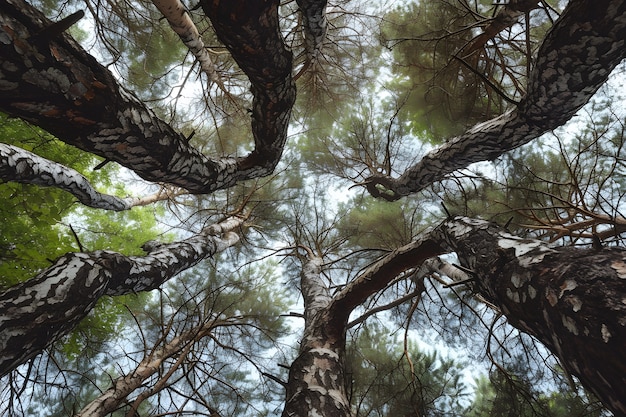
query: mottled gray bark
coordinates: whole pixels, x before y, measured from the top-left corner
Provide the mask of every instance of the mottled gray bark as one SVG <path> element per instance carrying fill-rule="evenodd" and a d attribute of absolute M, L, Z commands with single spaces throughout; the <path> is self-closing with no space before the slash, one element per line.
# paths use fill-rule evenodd
<path fill-rule="evenodd" d="M 322 259 L 310 253 L 301 270 L 301 291 L 304 297 L 305 311 L 305 328 L 298 355 L 290 367 L 289 378 L 286 388 L 286 400 L 283 417 L 325 416 L 344 417 L 352 416 L 346 390 L 345 361 L 346 328 L 345 323 L 337 325 L 329 316 L 328 307 L 331 301 L 331 296 L 321 277 Z"/>
<path fill-rule="evenodd" d="M 289 379 L 287 385 L 285 407 L 282 416 L 287 417 L 321 416 L 348 417 L 352 415 L 347 398 L 345 367 L 346 332 L 348 325 L 348 318 L 354 308 L 365 302 L 368 297 L 386 287 L 389 282 L 402 272 L 419 265 L 428 258 L 443 253 L 443 249 L 435 243 L 428 236 L 423 240 L 413 242 L 395 250 L 370 266 L 340 292 L 331 298 L 328 288 L 324 284 L 320 275 L 322 268 L 322 259 L 310 252 L 301 272 L 301 291 L 303 295 L 305 307 L 305 327 L 298 357 L 290 366 Z"/>
<path fill-rule="evenodd" d="M 370 177 L 367 181 L 367 189 L 372 195 L 394 201 L 411 193 L 416 193 L 454 171 L 466 167 L 472 163 L 496 158 L 505 152 L 527 143 L 547 131 L 554 129 L 568 121 L 591 97 L 607 79 L 610 73 L 626 55 L 626 0 L 572 0 L 546 36 L 538 52 L 535 65 L 529 77 L 526 95 L 516 107 L 509 110 L 497 118 L 481 123 L 424 156 L 420 161 L 397 178 L 380 175 Z"/>
<path fill-rule="evenodd" d="M 498 307 L 512 325 L 538 339 L 556 355 L 569 373 L 578 377 L 584 386 L 596 394 L 608 408 L 618 415 L 626 415 L 626 248 L 586 249 L 568 247 L 554 248 L 541 241 L 523 239 L 513 236 L 494 224 L 479 220 L 458 217 L 449 220 L 429 234 L 447 250 L 457 252 L 461 265 L 473 272 L 473 289 L 489 302 Z"/>
<path fill-rule="evenodd" d="M 7 182 L 11 181 L 59 188 L 72 194 L 83 204 L 90 207 L 118 211 L 127 210 L 131 208 L 138 199 L 125 199 L 100 193 L 94 189 L 87 179 L 75 170 L 41 157 L 18 147 L 0 143 L 0 179 Z"/>
<path fill-rule="evenodd" d="M 187 139 L 153 114 L 142 102 L 119 86 L 110 72 L 63 33 L 47 33 L 45 37 L 37 35 L 53 24 L 34 8 L 22 0 L 6 0 L 0 4 L 0 90 L 0 110 L 29 121 L 49 131 L 63 141 L 126 166 L 146 180 L 171 183 L 197 193 L 206 193 L 229 187 L 240 181 L 270 174 L 280 159 L 286 138 L 286 130 L 295 96 L 295 89 L 291 76 L 291 54 L 287 51 L 278 28 L 277 4 L 260 7 L 249 7 L 246 1 L 228 1 L 227 8 L 244 8 L 248 23 L 230 19 L 227 12 L 215 26 L 218 36 L 231 42 L 225 42 L 240 66 L 250 78 L 253 95 L 252 129 L 256 148 L 249 156 L 241 158 L 213 158 L 205 156 L 189 145 Z M 255 51 L 248 59 L 241 57 L 250 51 Z"/>
<path fill-rule="evenodd" d="M 222 223 L 208 227 L 199 234 L 182 241 L 158 246 L 146 256 L 127 256 L 109 251 L 98 251 L 91 253 L 72 253 L 62 256 L 50 267 L 31 279 L 10 288 L 0 295 L 0 377 L 39 353 L 54 341 L 71 330 L 89 313 L 99 298 L 105 295 L 113 296 L 152 290 L 182 271 L 238 242 L 239 236 L 231 230 L 242 223 L 243 218 L 230 218 Z"/>
<path fill-rule="evenodd" d="M 335 381 L 344 381 L 343 359 L 347 318 L 353 309 L 382 288 L 402 272 L 422 265 L 426 259 L 447 252 L 456 252 L 463 267 L 472 272 L 474 280 L 471 284 L 478 295 L 505 314 L 511 324 L 538 339 L 558 357 L 566 370 L 580 379 L 584 386 L 593 392 L 617 415 L 626 415 L 626 361 L 624 355 L 626 348 L 626 250 L 621 248 L 602 249 L 554 248 L 544 242 L 519 238 L 486 221 L 457 217 L 444 222 L 439 226 L 423 234 L 423 238 L 397 249 L 373 264 L 332 298 L 319 279 L 321 259 L 313 257 L 305 264 L 302 274 L 302 290 L 304 295 L 306 324 L 299 357 L 291 366 L 284 416 L 309 416 L 316 415 L 349 416 L 349 410 L 339 407 L 343 392 L 336 389 Z M 455 267 L 452 275 L 458 275 Z"/>
<path fill-rule="evenodd" d="M 307 58 L 307 66 L 317 61 L 322 53 L 324 42 L 326 38 L 327 28 L 327 19 L 326 14 L 327 0 L 296 0 L 299 7 L 302 18 L 302 28 L 305 44 L 305 50 Z"/>
<path fill-rule="evenodd" d="M 286 140 L 291 111 L 296 97 L 296 90 L 292 75 L 292 54 L 285 44 L 280 30 L 278 10 L 279 0 L 272 0 L 252 2 L 245 0 L 201 0 L 200 4 L 212 23 L 218 38 L 224 43 L 239 66 L 247 75 L 251 83 L 251 91 L 254 97 L 252 104 L 252 130 L 256 149 L 238 164 L 239 174 L 251 178 L 270 174 L 280 159 Z"/>

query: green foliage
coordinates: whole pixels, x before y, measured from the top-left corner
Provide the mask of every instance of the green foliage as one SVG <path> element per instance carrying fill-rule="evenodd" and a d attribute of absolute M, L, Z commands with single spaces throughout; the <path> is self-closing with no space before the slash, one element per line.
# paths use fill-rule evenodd
<path fill-rule="evenodd" d="M 573 391 L 565 384 L 559 385 L 557 390 L 551 391 L 547 394 L 540 391 L 521 375 L 505 373 L 500 370 L 493 371 L 489 378 L 483 377 L 477 380 L 476 395 L 473 404 L 468 408 L 466 416 L 471 417 L 596 417 L 604 415 L 601 405 L 597 402 L 593 403 L 587 398 Z"/>
<path fill-rule="evenodd" d="M 352 342 L 347 351 L 347 372 L 352 378 L 352 403 L 357 417 L 392 416 L 428 416 L 458 415 L 463 399 L 467 394 L 461 378 L 464 365 L 449 359 L 444 359 L 435 352 L 429 353 L 423 352 L 416 348 L 409 349 L 408 358 L 382 326 L 371 325 L 360 330 L 358 339 Z"/>
<path fill-rule="evenodd" d="M 480 103 L 481 92 L 479 79 L 475 73 L 453 61 L 450 58 L 472 39 L 472 32 L 464 29 L 473 23 L 472 16 L 456 2 L 444 0 L 430 2 L 412 3 L 398 7 L 386 15 L 381 37 L 388 47 L 392 48 L 394 57 L 393 74 L 390 89 L 406 95 L 406 103 L 402 110 L 410 122 L 412 132 L 417 136 L 424 136 L 425 132 L 431 132 L 435 138 L 447 137 L 459 132 L 468 123 L 483 115 L 486 110 Z"/>
<path fill-rule="evenodd" d="M 81 207 L 73 195 L 57 189 L 14 183 L 1 183 L 0 188 L 0 198 L 5 203 L 0 206 L 0 286 L 5 288 L 30 278 L 43 269 L 49 267 L 54 259 L 66 253 L 80 251 L 80 244 L 87 251 L 107 249 L 130 255 L 142 255 L 141 244 L 156 237 L 159 231 L 155 215 L 162 214 L 162 209 L 139 207 L 125 212 L 109 212 Z M 99 163 L 96 157 L 56 140 L 50 135 L 21 121 L 0 115 L 0 135 L 6 143 L 16 145 L 81 172 L 95 185 L 104 189 L 110 187 L 118 172 L 115 164 L 108 164 L 100 170 L 95 171 L 90 168 Z M 87 352 L 98 352 L 109 338 L 117 333 L 126 314 L 125 303 L 141 302 L 141 297 L 130 296 L 113 299 L 107 298 L 100 300 L 96 308 L 58 347 L 69 358 L 75 358 Z M 118 195 L 129 194 L 124 188 L 118 187 Z"/>
<path fill-rule="evenodd" d="M 7 287 L 30 277 L 50 265 L 50 261 L 65 253 L 79 250 L 79 246 L 69 226 L 71 223 L 78 235 L 81 243 L 87 250 L 108 249 L 130 254 L 139 254 L 142 243 L 155 237 L 157 232 L 154 208 L 135 208 L 129 211 L 113 213 L 84 208 L 75 203 L 75 197 L 68 193 L 56 189 L 13 183 L 2 183 L 0 187 L 0 195 L 5 203 L 0 208 L 0 285 Z M 102 188 L 110 187 L 117 170 L 115 164 L 108 164 L 100 170 L 95 171 L 91 169 L 97 162 L 97 158 L 59 141 L 46 133 L 23 122 L 0 115 L 0 134 L 5 142 L 34 152 L 41 156 L 77 170 L 85 175 L 91 183 Z M 118 195 L 129 194 L 125 189 L 119 188 Z M 81 228 L 77 223 L 88 225 Z"/>
<path fill-rule="evenodd" d="M 347 214 L 336 225 L 338 231 L 347 237 L 348 243 L 352 246 L 364 248 L 371 248 L 392 249 L 405 244 L 409 242 L 416 231 L 414 228 L 421 223 L 421 214 L 414 209 L 410 201 L 400 201 L 391 203 L 375 199 L 369 196 L 357 196 L 346 203 L 340 205 L 340 211 L 346 210 Z"/>

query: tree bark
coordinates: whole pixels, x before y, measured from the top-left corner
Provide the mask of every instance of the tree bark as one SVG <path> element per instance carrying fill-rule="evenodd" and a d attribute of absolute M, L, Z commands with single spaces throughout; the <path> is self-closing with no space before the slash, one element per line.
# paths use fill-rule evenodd
<path fill-rule="evenodd" d="M 59 188 L 72 194 L 84 205 L 94 208 L 117 211 L 129 210 L 139 199 L 125 199 L 101 193 L 95 190 L 86 178 L 76 171 L 55 162 L 46 159 L 18 147 L 0 143 L 0 180 L 9 181 L 39 185 Z"/>
<path fill-rule="evenodd" d="M 320 275 L 322 268 L 322 259 L 316 256 L 309 250 L 307 260 L 304 264 L 301 274 L 301 290 L 304 299 L 305 327 L 298 358 L 291 364 L 287 386 L 285 407 L 282 416 L 287 417 L 321 416 L 346 417 L 352 416 L 346 392 L 345 356 L 348 319 L 354 308 L 365 302 L 367 298 L 383 288 L 400 273 L 419 265 L 428 258 L 443 253 L 443 249 L 427 236 L 425 239 L 416 241 L 397 249 L 373 264 L 335 296 L 331 297 L 328 289 L 324 284 Z"/>
<path fill-rule="evenodd" d="M 510 150 L 527 143 L 544 133 L 560 126 L 570 119 L 606 81 L 610 73 L 626 56 L 624 41 L 626 37 L 626 0 L 572 0 L 546 36 L 538 52 L 536 64 L 530 74 L 526 95 L 516 107 L 493 119 L 479 124 L 424 156 L 419 162 L 397 178 L 380 175 L 370 177 L 366 182 L 368 190 L 372 195 L 390 200 L 396 200 L 409 194 L 418 192 L 434 182 L 441 180 L 448 174 L 476 162 L 493 159 Z"/>
<path fill-rule="evenodd" d="M 247 75 L 251 83 L 251 91 L 254 97 L 252 104 L 252 128 L 256 149 L 238 164 L 238 170 L 248 178 L 252 178 L 270 174 L 280 159 L 287 137 L 287 131 L 291 112 L 296 96 L 295 83 L 292 76 L 292 54 L 285 44 L 280 30 L 278 8 L 280 0 L 265 0 L 252 3 L 246 0 L 201 0 L 200 4 L 212 23 L 218 38 L 224 43 L 239 66 Z"/>
<path fill-rule="evenodd" d="M 456 252 L 462 266 L 473 275 L 473 290 L 505 315 L 513 326 L 535 337 L 556 355 L 569 373 L 578 377 L 584 386 L 593 392 L 617 415 L 626 415 L 626 362 L 623 357 L 626 347 L 626 248 L 584 249 L 570 247 L 554 248 L 542 241 L 518 238 L 487 221 L 458 217 L 446 221 L 423 235 L 421 239 L 404 246 L 377 261 L 332 298 L 320 279 L 321 259 L 310 256 L 302 271 L 302 289 L 305 301 L 305 331 L 299 356 L 290 368 L 286 406 L 282 416 L 302 416 L 319 415 L 350 416 L 349 412 L 338 399 L 345 395 L 335 383 L 345 380 L 343 365 L 347 319 L 353 309 L 382 288 L 401 272 L 418 267 L 427 259 L 442 253 Z"/>
<path fill-rule="evenodd" d="M 291 76 L 291 55 L 284 45 L 278 26 L 276 3 L 263 8 L 248 7 L 248 1 L 227 2 L 229 7 L 245 8 L 248 23 L 230 20 L 228 13 L 215 26 L 218 36 L 223 39 L 242 69 L 251 79 L 253 96 L 252 128 L 256 149 L 244 158 L 209 158 L 189 145 L 186 138 L 160 119 L 131 93 L 120 87 L 109 71 L 90 56 L 67 35 L 48 30 L 45 37 L 37 35 L 54 25 L 33 7 L 21 0 L 8 0 L 0 3 L 0 58 L 3 64 L 0 74 L 0 110 L 29 121 L 45 129 L 67 143 L 122 164 L 149 181 L 170 183 L 196 193 L 208 193 L 229 187 L 240 181 L 270 174 L 279 161 L 286 139 L 286 131 L 295 97 L 295 88 Z M 247 57 L 243 57 L 251 50 L 259 53 Z"/>
<path fill-rule="evenodd" d="M 91 310 L 99 298 L 105 295 L 111 296 L 128 294 L 155 289 L 180 272 L 215 254 L 237 243 L 240 237 L 231 230 L 243 222 L 243 218 L 229 218 L 222 223 L 210 226 L 197 235 L 183 241 L 160 245 L 152 250 L 147 256 L 127 256 L 109 251 L 98 251 L 91 253 L 70 253 L 59 258 L 52 266 L 31 279 L 10 288 L 0 295 L 0 377 L 39 353 L 53 342 L 74 328 Z"/>
<path fill-rule="evenodd" d="M 321 277 L 322 259 L 309 252 L 308 258 L 303 266 L 301 274 L 301 291 L 304 297 L 305 315 L 305 328 L 298 356 L 291 365 L 287 385 L 285 406 L 282 417 L 324 416 L 347 417 L 352 416 L 346 390 L 345 366 L 346 328 L 347 322 L 339 323 L 329 316 L 328 307 L 331 301 L 331 296 Z"/>
<path fill-rule="evenodd" d="M 302 23 L 305 45 L 305 50 L 307 57 L 307 66 L 318 61 L 319 58 L 322 53 L 323 45 L 326 38 L 327 28 L 327 19 L 326 14 L 327 0 L 296 0 L 301 12 L 302 19 Z"/>
<path fill-rule="evenodd" d="M 584 386 L 596 394 L 605 405 L 618 416 L 626 415 L 626 296 L 626 248 L 583 249 L 571 247 L 554 248 L 541 241 L 524 239 L 513 236 L 494 224 L 479 220 L 458 217 L 448 220 L 429 235 L 448 250 L 456 252 L 462 266 L 474 272 L 473 289 L 491 303 L 498 307 L 512 325 L 538 339 L 558 357 L 566 370 L 579 378 Z"/>
<path fill-rule="evenodd" d="M 184 4 L 179 0 L 153 0 L 151 1 L 167 20 L 170 26 L 192 53 L 199 63 L 202 71 L 208 76 L 211 81 L 215 82 L 222 91 L 227 92 L 212 60 L 206 48 L 199 32 L 191 18 Z"/>

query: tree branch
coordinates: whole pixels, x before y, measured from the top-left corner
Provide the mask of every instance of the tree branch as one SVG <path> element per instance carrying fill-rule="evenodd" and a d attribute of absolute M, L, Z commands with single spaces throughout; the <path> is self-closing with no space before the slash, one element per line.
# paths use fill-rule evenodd
<path fill-rule="evenodd" d="M 9 181 L 55 187 L 71 193 L 83 204 L 90 207 L 108 210 L 119 211 L 127 210 L 133 207 L 134 199 L 125 199 L 101 193 L 95 190 L 86 178 L 76 171 L 57 163 L 15 146 L 0 143 L 0 178 L 5 181 Z"/>
<path fill-rule="evenodd" d="M 0 377 L 39 353 L 54 341 L 71 330 L 92 309 L 99 298 L 105 295 L 111 296 L 128 294 L 155 289 L 180 272 L 217 253 L 237 243 L 240 237 L 232 231 L 227 231 L 221 236 L 212 236 L 210 227 L 200 233 L 183 241 L 161 245 L 146 256 L 127 256 L 109 251 L 98 251 L 91 253 L 72 253 L 62 256 L 50 267 L 31 279 L 10 288 L 0 295 Z M 224 222 L 233 227 L 242 223 L 243 217 L 236 220 L 228 219 Z M 218 229 L 225 230 L 220 225 Z"/>
<path fill-rule="evenodd" d="M 427 259 L 445 253 L 444 249 L 426 234 L 424 238 L 410 243 L 394 250 L 370 266 L 360 275 L 343 288 L 340 292 L 335 295 L 329 308 L 330 316 L 338 323 L 345 321 L 356 306 L 362 304 L 367 298 L 383 288 L 400 273 L 408 269 L 418 267 Z"/>
<path fill-rule="evenodd" d="M 481 123 L 424 156 L 421 160 L 398 178 L 378 175 L 366 179 L 367 188 L 372 195 L 390 200 L 396 200 L 409 194 L 418 192 L 434 182 L 441 180 L 448 174 L 476 162 L 493 159 L 510 150 L 520 146 L 565 123 L 584 105 L 607 79 L 610 73 L 626 55 L 623 41 L 626 37 L 626 0 L 603 0 L 599 2 L 590 0 L 572 0 L 547 35 L 539 50 L 536 64 L 529 77 L 527 93 L 518 106 L 491 120 Z"/>
<path fill-rule="evenodd" d="M 229 1 L 211 8 L 217 33 L 251 81 L 253 97 L 252 128 L 256 149 L 245 158 L 210 158 L 189 145 L 185 137 L 159 118 L 138 99 L 120 87 L 110 72 L 65 34 L 47 40 L 31 37 L 51 23 L 41 13 L 22 0 L 8 0 L 0 5 L 0 58 L 5 65 L 0 77 L 3 93 L 0 99 L 0 110 L 36 124 L 68 143 L 126 166 L 146 180 L 173 184 L 195 193 L 208 193 L 229 187 L 240 181 L 265 175 L 272 172 L 279 160 L 286 140 L 286 131 L 295 97 L 295 89 L 291 76 L 291 54 L 287 49 L 279 32 L 277 2 L 258 2 L 264 7 L 249 7 L 249 1 Z M 248 35 L 244 39 L 237 35 L 244 26 Z M 245 8 L 245 12 L 232 14 L 228 11 Z"/>
<path fill-rule="evenodd" d="M 626 248 L 583 249 L 572 247 L 554 248 L 542 241 L 516 237 L 494 224 L 480 220 L 457 217 L 447 220 L 428 235 L 448 250 L 455 251 L 463 266 L 473 271 L 473 289 L 500 310 L 512 325 L 538 339 L 559 358 L 566 370 L 579 378 L 584 386 L 592 391 L 617 415 L 626 415 L 626 388 L 623 383 L 626 367 L 624 356 L 626 344 L 626 305 L 623 298 L 626 293 Z"/>
<path fill-rule="evenodd" d="M 215 66 L 196 26 L 192 20 L 186 7 L 180 0 L 151 0 L 157 9 L 161 12 L 168 22 L 170 26 L 199 62 L 201 70 L 226 94 L 231 95 L 226 89 L 217 71 Z"/>

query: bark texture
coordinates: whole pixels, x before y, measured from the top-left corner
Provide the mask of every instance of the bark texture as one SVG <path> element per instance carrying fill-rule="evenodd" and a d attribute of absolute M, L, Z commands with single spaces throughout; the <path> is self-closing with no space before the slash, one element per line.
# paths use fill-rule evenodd
<path fill-rule="evenodd" d="M 307 66 L 318 61 L 319 58 L 322 53 L 322 49 L 326 38 L 327 26 L 326 10 L 327 4 L 327 0 L 296 0 L 300 10 L 302 18 L 302 24 L 305 43 L 305 50 L 307 57 Z"/>
<path fill-rule="evenodd" d="M 198 61 L 203 72 L 224 91 L 226 91 L 208 51 L 205 46 L 199 32 L 191 18 L 184 4 L 179 0 L 153 0 L 151 1 L 167 20 L 170 26 Z"/>
<path fill-rule="evenodd" d="M 538 52 L 536 63 L 530 75 L 526 95 L 517 106 L 498 117 L 478 125 L 424 156 L 421 161 L 409 169 L 398 178 L 379 175 L 370 177 L 367 181 L 367 189 L 372 195 L 393 201 L 412 193 L 416 193 L 454 171 L 466 167 L 472 163 L 496 158 L 505 152 L 525 144 L 546 132 L 564 124 L 585 104 L 607 79 L 610 73 L 626 56 L 626 0 L 572 0 L 546 36 Z"/>
<path fill-rule="evenodd" d="M 266 0 L 251 2 L 244 0 L 202 0 L 200 4 L 212 23 L 218 38 L 224 43 L 239 66 L 247 75 L 251 83 L 251 91 L 254 97 L 252 104 L 252 130 L 256 149 L 237 164 L 238 175 L 248 178 L 253 178 L 270 174 L 280 160 L 287 137 L 287 130 L 293 105 L 296 97 L 296 90 L 292 75 L 292 55 L 286 46 L 280 30 L 278 8 L 280 2 L 276 0 Z"/>
<path fill-rule="evenodd" d="M 286 404 L 282 415 L 286 417 L 297 416 L 320 416 L 347 417 L 352 415 L 347 397 L 345 367 L 346 332 L 348 327 L 348 319 L 354 308 L 366 301 L 368 297 L 382 289 L 399 274 L 420 264 L 428 258 L 444 253 L 444 249 L 427 236 L 424 240 L 415 241 L 397 249 L 373 264 L 332 298 L 320 275 L 322 268 L 322 259 L 316 256 L 310 251 L 301 273 L 301 291 L 304 297 L 305 311 L 305 328 L 298 358 L 291 364 L 286 394 Z"/>
<path fill-rule="evenodd" d="M 553 248 L 541 241 L 523 239 L 513 236 L 492 223 L 468 218 L 454 218 L 445 222 L 429 235 L 448 250 L 456 252 L 462 265 L 474 272 L 474 290 L 500 309 L 512 325 L 538 339 L 556 355 L 569 373 L 578 377 L 584 386 L 593 392 L 617 415 L 626 415 L 626 361 L 624 357 L 626 350 L 626 248 L 583 249 L 570 247 Z"/>
<path fill-rule="evenodd" d="M 130 209 L 138 199 L 125 199 L 101 193 L 94 189 L 87 179 L 75 170 L 41 157 L 35 154 L 15 146 L 0 143 L 0 179 L 4 180 L 59 188 L 76 196 L 81 203 L 90 207 L 108 210 L 121 211 Z"/>
<path fill-rule="evenodd" d="M 305 305 L 305 328 L 298 356 L 292 364 L 290 369 L 286 392 L 286 400 L 283 417 L 327 416 L 344 417 L 352 416 L 346 390 L 345 367 L 346 323 L 337 323 L 329 317 L 328 307 L 331 301 L 331 296 L 321 277 L 322 259 L 309 252 L 308 260 L 304 263 L 301 274 L 301 289 Z"/>
<path fill-rule="evenodd" d="M 206 193 L 229 187 L 240 181 L 271 173 L 280 159 L 286 138 L 286 130 L 295 97 L 295 89 L 291 76 L 291 55 L 285 47 L 278 28 L 277 3 L 260 2 L 264 7 L 248 7 L 245 1 L 229 1 L 227 7 L 246 10 L 247 21 L 231 20 L 227 9 L 220 17 L 214 28 L 226 44 L 239 64 L 250 78 L 254 97 L 252 117 L 252 127 L 256 149 L 244 158 L 207 157 L 189 145 L 186 138 L 160 119 L 131 93 L 120 87 L 110 72 L 90 56 L 67 35 L 48 30 L 56 26 L 23 0 L 8 0 L 0 4 L 0 90 L 0 110 L 29 121 L 45 129 L 67 143 L 117 162 L 133 170 L 144 179 L 156 182 L 166 182 L 196 193 Z M 247 54 L 251 49 L 259 53 Z"/>
<path fill-rule="evenodd" d="M 99 298 L 105 295 L 113 296 L 152 290 L 182 271 L 238 242 L 239 236 L 231 230 L 243 222 L 243 218 L 230 218 L 222 223 L 208 227 L 201 233 L 183 241 L 160 245 L 152 249 L 146 257 L 128 256 L 109 251 L 98 251 L 91 253 L 70 253 L 59 258 L 52 266 L 31 279 L 10 288 L 0 295 L 0 377 L 39 353 L 54 341 L 71 330 L 89 313 Z"/>

